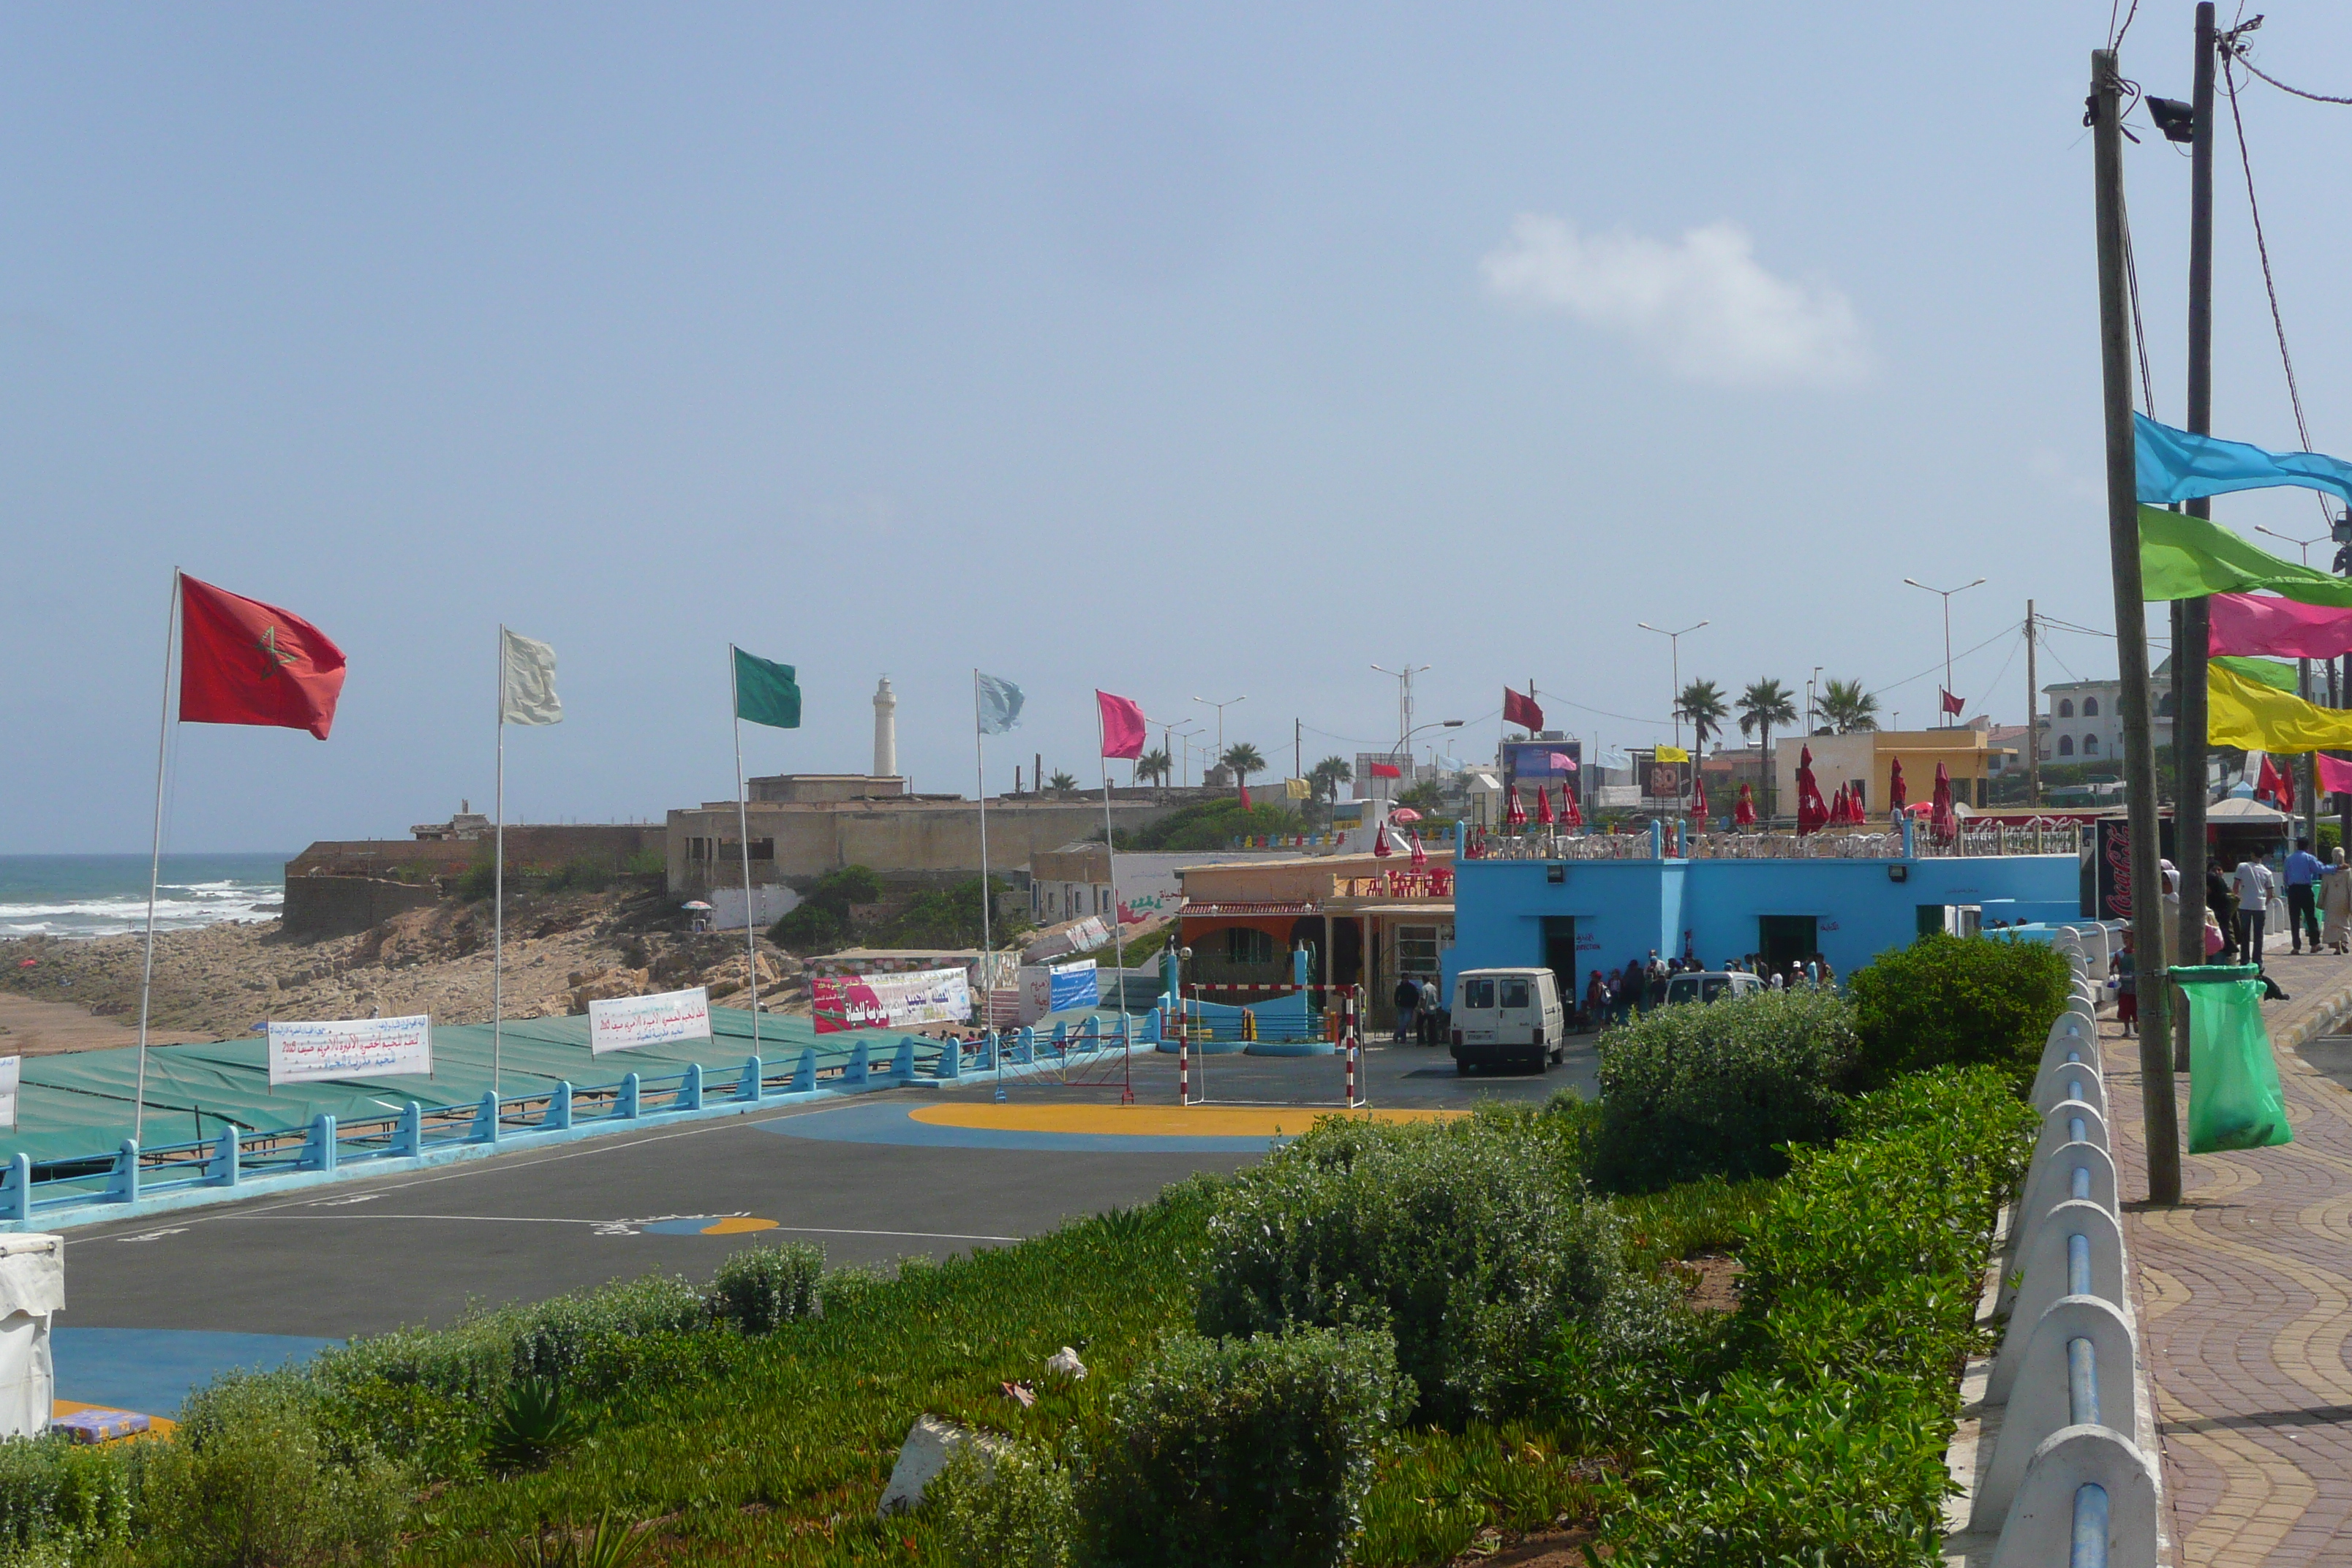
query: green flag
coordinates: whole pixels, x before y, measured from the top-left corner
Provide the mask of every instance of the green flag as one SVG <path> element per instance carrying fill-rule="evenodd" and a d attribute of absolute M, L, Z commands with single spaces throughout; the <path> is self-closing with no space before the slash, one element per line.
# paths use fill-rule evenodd
<path fill-rule="evenodd" d="M 735 717 L 771 727 L 792 729 L 801 727 L 801 696 L 793 667 L 762 659 L 734 647 Z"/>
<path fill-rule="evenodd" d="M 2325 572 L 2272 555 L 2215 522 L 2143 504 L 2138 510 L 2144 599 L 2151 602 L 2195 597 L 2217 593 L 2266 590 L 2300 603 L 2337 606 L 2352 605 L 2352 584 Z"/>

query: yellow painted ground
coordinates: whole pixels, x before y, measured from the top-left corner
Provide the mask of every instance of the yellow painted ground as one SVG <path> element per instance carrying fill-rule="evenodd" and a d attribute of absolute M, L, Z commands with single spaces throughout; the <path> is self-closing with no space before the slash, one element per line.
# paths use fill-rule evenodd
<path fill-rule="evenodd" d="M 120 1408 L 63 1399 L 53 1399 L 53 1415 L 60 1416 L 92 1410 L 112 1410 Z M 167 1418 L 151 1417 L 151 1428 L 146 1432 L 132 1435 L 128 1437 L 109 1440 L 112 1442 L 131 1441 L 151 1436 L 168 1436 L 176 1429 L 176 1423 Z"/>
<path fill-rule="evenodd" d="M 707 1236 L 722 1236 L 757 1232 L 778 1228 L 779 1222 L 768 1219 L 747 1216 L 734 1216 L 721 1219 L 703 1228 L 700 1234 Z"/>
<path fill-rule="evenodd" d="M 929 1125 L 1043 1133 L 1238 1137 L 1303 1133 L 1318 1116 L 1343 1114 L 1335 1108 L 1268 1108 L 974 1103 L 929 1106 L 911 1111 L 912 1119 Z M 1470 1114 L 1465 1111 L 1426 1109 L 1379 1109 L 1352 1112 L 1358 1118 L 1385 1121 L 1420 1121 L 1449 1120 Z"/>

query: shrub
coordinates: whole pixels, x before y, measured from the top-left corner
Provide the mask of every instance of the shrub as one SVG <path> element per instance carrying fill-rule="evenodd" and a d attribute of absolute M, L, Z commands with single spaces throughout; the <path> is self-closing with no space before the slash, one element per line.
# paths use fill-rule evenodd
<path fill-rule="evenodd" d="M 1709 1004 L 1663 1007 L 1604 1034 L 1600 1040 L 1601 1124 L 1594 1153 L 1593 1180 L 1607 1190 L 1643 1191 L 1714 1173 L 1734 1179 L 1779 1173 L 1787 1167 L 1780 1144 L 1822 1141 L 1837 1134 L 1845 1095 L 1853 1080 L 1857 1044 L 1851 1008 L 1827 991 L 1766 992 Z"/>
<path fill-rule="evenodd" d="M 1527 1408 L 1538 1386 L 1537 1356 L 1561 1320 L 1590 1320 L 1621 1279 L 1615 1229 L 1604 1206 L 1586 1200 L 1576 1167 L 1570 1120 L 1493 1107 L 1454 1124 L 1374 1123 L 1328 1119 L 1232 1184 L 1211 1223 L 1212 1243 L 1195 1321 L 1205 1335 L 1276 1332 L 1291 1325 L 1381 1324 L 1394 1334 L 1400 1368 L 1417 1388 L 1424 1418 L 1452 1427 L 1473 1416 L 1492 1419 Z"/>
<path fill-rule="evenodd" d="M 779 947 L 796 953 L 827 952 L 842 946 L 851 932 L 846 921 L 828 909 L 805 902 L 782 916 L 767 931 L 768 940 Z"/>
<path fill-rule="evenodd" d="M 1991 1065 L 2001 1068 L 2021 1089 L 2031 1081 L 2050 1026 L 2063 1010 L 2069 996 L 2069 968 L 2053 947 L 1929 932 L 1906 948 L 1890 951 L 1849 977 L 1864 1068 L 1876 1082 L 1889 1081 L 1896 1074 L 1946 1066 Z"/>
<path fill-rule="evenodd" d="M 614 1363 L 612 1353 L 617 1342 L 650 1335 L 694 1330 L 707 1321 L 709 1307 L 702 1290 L 673 1276 L 649 1275 L 558 1298 L 525 1310 L 522 1325 L 514 1341 L 513 1375 L 549 1379 L 580 1394 L 601 1393 L 634 1373 L 634 1366 Z"/>
<path fill-rule="evenodd" d="M 132 1493 L 121 1447 L 85 1447 L 59 1436 L 0 1442 L 0 1554 L 15 1562 L 15 1554 L 34 1547 L 55 1546 L 65 1552 L 117 1539 L 128 1526 Z"/>
<path fill-rule="evenodd" d="M 470 902 L 490 900 L 497 890 L 497 868 L 494 859 L 483 858 L 473 862 L 456 880 L 457 897 Z"/>
<path fill-rule="evenodd" d="M 616 875 L 610 861 L 591 856 L 574 857 L 548 878 L 547 885 L 551 890 L 601 891 L 610 887 Z"/>
<path fill-rule="evenodd" d="M 1177 1339 L 1141 1367 L 1112 1401 L 1112 1436 L 1079 1494 L 1087 1560 L 1104 1568 L 1209 1568 L 1244 1563 L 1275 1568 L 1335 1568 L 1345 1562 L 1361 1528 L 1361 1509 L 1385 1429 L 1412 1404 L 1411 1387 L 1397 1373 L 1394 1340 L 1383 1331 L 1303 1330 L 1245 1340 Z"/>
<path fill-rule="evenodd" d="M 748 1334 L 766 1334 L 785 1323 L 814 1316 L 824 1255 L 822 1248 L 807 1242 L 747 1247 L 731 1253 L 721 1264 L 712 1283 L 711 1304 L 713 1314 Z"/>
<path fill-rule="evenodd" d="M 491 1470 L 504 1474 L 536 1468 L 584 1441 L 592 1429 L 557 1384 L 541 1378 L 526 1378 L 510 1384 L 488 1431 L 483 1455 Z"/>
<path fill-rule="evenodd" d="M 945 1521 L 949 1552 L 959 1568 L 1065 1568 L 1070 1558 L 1078 1521 L 1071 1477 L 1037 1444 L 1014 1442 L 992 1456 L 977 1442 L 959 1445 L 926 1501 L 935 1496 Z"/>

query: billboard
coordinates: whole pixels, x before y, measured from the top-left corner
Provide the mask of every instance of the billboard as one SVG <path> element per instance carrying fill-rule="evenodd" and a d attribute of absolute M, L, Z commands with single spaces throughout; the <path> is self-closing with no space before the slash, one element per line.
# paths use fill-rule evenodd
<path fill-rule="evenodd" d="M 670 993 L 592 1001 L 588 1008 L 593 1054 L 711 1037 L 707 987 L 701 986 Z"/>
<path fill-rule="evenodd" d="M 1502 763 L 1507 782 L 1538 784 L 1551 787 L 1564 782 L 1580 791 L 1582 752 L 1580 739 L 1506 742 L 1502 748 Z"/>
<path fill-rule="evenodd" d="M 812 982 L 814 1029 L 818 1034 L 876 1027 L 904 1027 L 968 1020 L 973 1014 L 969 970 L 959 967 L 903 973 L 814 977 Z"/>
<path fill-rule="evenodd" d="M 1658 762 L 1653 750 L 1635 750 L 1629 753 L 1634 778 L 1646 800 L 1667 801 L 1687 799 L 1692 790 L 1694 762 Z"/>
<path fill-rule="evenodd" d="M 430 1016 L 413 1016 L 333 1021 L 269 1021 L 266 1029 L 269 1084 L 390 1076 L 430 1076 L 432 1069 Z"/>

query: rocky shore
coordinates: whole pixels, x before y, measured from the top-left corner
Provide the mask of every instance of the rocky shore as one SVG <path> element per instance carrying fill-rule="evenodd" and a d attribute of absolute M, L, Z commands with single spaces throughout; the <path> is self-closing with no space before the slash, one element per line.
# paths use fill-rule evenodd
<path fill-rule="evenodd" d="M 157 1038 L 232 1038 L 273 1017 L 313 1019 L 425 1013 L 448 1025 L 488 1022 L 491 1014 L 491 912 L 488 903 L 448 902 L 407 912 L 355 935 L 308 944 L 287 942 L 277 922 L 226 923 L 158 936 L 150 1026 Z M 675 905 L 661 894 L 578 893 L 532 897 L 509 902 L 507 911 L 503 985 L 507 1017 L 558 1016 L 583 1012 L 591 1000 L 707 984 L 713 1001 L 744 1005 L 746 959 L 741 937 L 685 931 Z M 85 940 L 34 938 L 0 942 L 0 995 L 78 1006 L 93 1018 L 136 1026 L 143 944 L 139 936 Z M 800 963 L 761 940 L 759 953 L 761 1001 L 765 1011 L 806 1013 L 809 994 Z M 73 1031 L 71 1049 L 121 1042 L 100 1031 Z"/>

